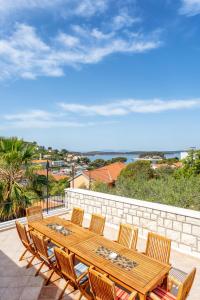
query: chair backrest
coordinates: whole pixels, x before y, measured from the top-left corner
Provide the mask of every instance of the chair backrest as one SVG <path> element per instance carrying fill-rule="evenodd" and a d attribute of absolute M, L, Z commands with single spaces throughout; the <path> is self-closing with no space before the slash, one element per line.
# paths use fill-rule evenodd
<path fill-rule="evenodd" d="M 39 221 L 43 219 L 42 208 L 41 206 L 31 206 L 33 207 L 26 208 L 26 213 L 27 221 L 30 222 L 35 221 Z"/>
<path fill-rule="evenodd" d="M 184 281 L 179 287 L 178 293 L 177 296 L 177 300 L 185 300 L 189 294 L 190 291 L 195 277 L 196 272 L 196 268 L 194 268 L 188 275 Z"/>
<path fill-rule="evenodd" d="M 34 244 L 36 250 L 40 257 L 46 261 L 49 262 L 48 247 L 48 239 L 43 235 L 37 232 L 33 231 L 30 234 Z"/>
<path fill-rule="evenodd" d="M 120 226 L 118 236 L 117 242 L 122 245 L 128 248 L 130 248 L 133 234 L 133 226 L 132 226 L 128 224 L 120 224 Z"/>
<path fill-rule="evenodd" d="M 168 264 L 169 264 L 170 253 L 171 249 L 171 240 L 163 236 L 150 232 L 149 231 L 147 241 L 145 254 L 150 257 L 151 257 L 163 263 Z"/>
<path fill-rule="evenodd" d="M 74 268 L 74 254 L 72 253 L 68 254 L 60 248 L 56 248 L 58 247 L 54 248 L 55 257 L 56 257 L 57 266 L 59 270 L 62 274 L 65 279 L 73 282 L 76 283 L 76 279 L 77 277 Z"/>
<path fill-rule="evenodd" d="M 71 219 L 71 222 L 77 225 L 82 226 L 83 218 L 84 214 L 84 210 L 80 208 L 73 208 Z"/>
<path fill-rule="evenodd" d="M 97 234 L 102 235 L 104 230 L 105 222 L 105 217 L 101 215 L 97 214 L 92 214 L 91 220 L 89 228 L 89 230 Z"/>
<path fill-rule="evenodd" d="M 133 230 L 133 232 L 131 244 L 131 249 L 136 250 L 137 243 L 138 237 L 138 228 L 134 227 Z"/>
<path fill-rule="evenodd" d="M 30 242 L 27 232 L 25 225 L 22 224 L 18 221 L 15 222 L 16 226 L 16 227 L 19 237 L 23 244 L 26 248 L 30 246 Z"/>
<path fill-rule="evenodd" d="M 91 290 L 95 300 L 115 300 L 116 298 L 115 284 L 104 274 L 102 274 L 90 267 L 89 272 L 89 281 Z"/>

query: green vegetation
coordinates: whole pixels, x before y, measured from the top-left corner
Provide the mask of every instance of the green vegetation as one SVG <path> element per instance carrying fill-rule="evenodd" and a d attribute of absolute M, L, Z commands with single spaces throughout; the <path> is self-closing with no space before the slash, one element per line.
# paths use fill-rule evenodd
<path fill-rule="evenodd" d="M 165 158 L 160 161 L 159 160 L 159 164 L 166 164 L 171 165 L 180 161 L 179 160 L 176 156 L 175 158 Z"/>
<path fill-rule="evenodd" d="M 109 187 L 105 184 L 101 183 L 97 183 L 92 186 L 93 190 L 101 192 L 114 194 L 127 197 L 165 204 L 167 204 L 190 209 L 200 210 L 200 151 L 192 151 L 187 158 L 183 162 L 183 167 L 177 170 L 173 169 L 169 166 L 154 170 L 151 167 L 149 162 L 145 161 L 139 161 L 130 164 L 124 169 L 122 171 L 116 182 L 115 187 Z"/>
<path fill-rule="evenodd" d="M 112 160 L 97 159 L 89 163 L 89 168 L 90 170 L 106 166 L 107 165 L 117 162 L 124 162 L 124 164 L 127 160 L 127 158 L 125 157 L 116 157 L 114 158 L 110 159 Z"/>
<path fill-rule="evenodd" d="M 26 172 L 28 168 L 31 157 L 32 158 L 34 151 L 34 146 L 28 144 L 22 141 L 15 138 L 7 139 L 1 138 L 0 141 L 0 215 L 1 219 L 11 218 L 17 216 L 21 214 L 25 207 L 29 205 L 31 200 L 30 200 L 33 196 L 31 191 L 25 188 L 23 181 L 26 177 Z"/>
<path fill-rule="evenodd" d="M 138 156 L 141 158 L 147 158 L 151 159 L 149 158 L 156 158 L 154 157 L 159 158 L 165 159 L 164 158 L 164 153 L 162 152 L 146 152 L 142 153 Z"/>
<path fill-rule="evenodd" d="M 47 177 L 44 175 L 39 175 L 35 172 L 38 168 L 38 166 L 32 166 L 31 161 L 35 156 L 38 150 L 35 143 L 28 143 L 22 140 L 15 138 L 0 138 L 0 221 L 7 220 L 24 215 L 25 209 L 28 206 L 32 205 L 33 202 L 43 198 L 46 194 L 47 188 Z M 63 193 L 64 188 L 68 186 L 67 179 L 59 181 L 55 181 L 53 177 L 49 176 L 49 187 L 50 195 L 60 194 Z"/>

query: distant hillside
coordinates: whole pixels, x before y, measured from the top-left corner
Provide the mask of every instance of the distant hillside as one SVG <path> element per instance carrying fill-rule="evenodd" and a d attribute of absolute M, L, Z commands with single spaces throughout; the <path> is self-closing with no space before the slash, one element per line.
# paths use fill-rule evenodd
<path fill-rule="evenodd" d="M 102 155 L 131 155 L 136 154 L 144 156 L 147 155 L 156 153 L 162 155 L 163 153 L 166 154 L 173 154 L 179 152 L 183 151 L 182 150 L 178 150 L 176 151 L 130 151 L 126 152 L 118 151 L 120 152 L 114 151 L 97 151 L 81 152 L 80 154 L 85 156 Z"/>

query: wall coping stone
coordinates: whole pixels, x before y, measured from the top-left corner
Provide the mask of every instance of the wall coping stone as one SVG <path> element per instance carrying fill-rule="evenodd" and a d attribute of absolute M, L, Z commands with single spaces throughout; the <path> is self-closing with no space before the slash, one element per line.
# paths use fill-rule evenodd
<path fill-rule="evenodd" d="M 156 203 L 130 198 L 114 195 L 103 193 L 87 190 L 74 188 L 67 188 L 66 190 L 65 188 L 65 193 L 70 192 L 83 195 L 91 196 L 113 201 L 118 202 L 135 205 L 138 206 L 142 207 L 151 208 L 155 210 L 162 211 L 175 214 L 193 218 L 198 219 L 200 219 L 200 211 L 197 211 L 178 207 Z"/>

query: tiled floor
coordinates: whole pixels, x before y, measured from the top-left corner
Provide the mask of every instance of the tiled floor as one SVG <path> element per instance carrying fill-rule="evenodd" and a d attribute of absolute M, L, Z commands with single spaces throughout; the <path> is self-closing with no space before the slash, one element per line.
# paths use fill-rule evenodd
<path fill-rule="evenodd" d="M 26 262 L 24 261 L 19 262 L 18 259 L 24 249 L 20 242 L 15 229 L 0 232 L 0 300 L 54 300 L 58 298 L 64 284 L 63 280 L 59 280 L 55 275 L 52 279 L 53 283 L 49 284 L 47 287 L 43 285 L 45 279 L 40 276 L 34 277 L 35 272 L 38 267 L 38 263 L 35 259 L 33 268 L 26 269 Z M 193 266 L 197 266 L 197 275 L 191 292 L 188 300 L 200 300 L 200 260 L 182 254 L 174 251 L 172 251 L 171 260 L 172 265 L 187 272 L 190 271 Z M 67 289 L 63 300 L 77 300 L 79 297 L 79 292 L 73 290 L 73 288 Z M 114 228 L 107 227 L 105 230 L 105 236 L 109 238 L 116 239 L 117 232 Z M 139 241 L 139 250 L 143 251 L 145 243 L 141 238 Z M 44 277 L 48 274 L 44 267 L 43 272 Z"/>

